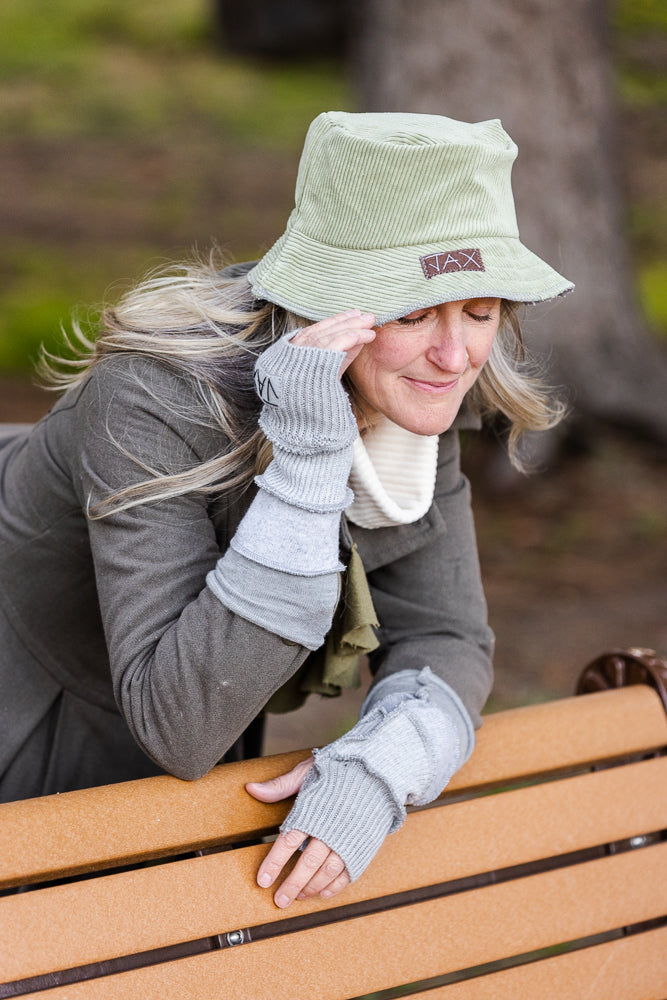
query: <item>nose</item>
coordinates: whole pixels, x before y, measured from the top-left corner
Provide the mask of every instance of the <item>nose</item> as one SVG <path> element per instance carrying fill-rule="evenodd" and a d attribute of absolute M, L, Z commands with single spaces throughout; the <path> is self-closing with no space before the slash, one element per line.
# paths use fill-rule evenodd
<path fill-rule="evenodd" d="M 434 327 L 431 341 L 425 353 L 428 360 L 442 371 L 451 374 L 461 374 L 467 369 L 469 362 L 466 333 L 464 326 L 460 318 L 453 314 L 448 310 L 441 307 L 439 311 L 437 322 Z"/>

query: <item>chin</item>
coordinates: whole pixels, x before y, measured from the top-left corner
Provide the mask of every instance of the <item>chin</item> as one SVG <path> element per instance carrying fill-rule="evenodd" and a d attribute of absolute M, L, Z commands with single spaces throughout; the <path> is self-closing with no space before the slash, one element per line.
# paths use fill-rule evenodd
<path fill-rule="evenodd" d="M 432 436 L 441 434 L 449 430 L 454 421 L 456 414 L 438 419 L 427 419 L 423 420 L 411 419 L 403 419 L 397 420 L 391 417 L 395 422 L 405 429 L 415 434 L 422 436 Z"/>
<path fill-rule="evenodd" d="M 450 429 L 460 409 L 461 401 L 456 402 L 453 406 L 454 401 L 450 401 L 446 407 L 424 407 L 421 411 L 415 411 L 401 415 L 401 419 L 392 418 L 403 427 L 413 433 L 423 436 L 439 435 Z"/>

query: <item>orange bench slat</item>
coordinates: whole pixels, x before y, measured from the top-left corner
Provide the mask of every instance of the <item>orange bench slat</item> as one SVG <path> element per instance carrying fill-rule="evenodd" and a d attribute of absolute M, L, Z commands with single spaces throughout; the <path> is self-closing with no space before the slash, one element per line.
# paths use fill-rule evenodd
<path fill-rule="evenodd" d="M 245 781 L 267 778 L 289 768 L 308 753 L 304 751 L 219 767 L 198 781 L 189 783 L 167 776 L 0 805 L 0 887 L 39 880 L 211 846 L 278 825 L 287 812 L 289 804 L 264 805 L 255 801 L 244 790 Z M 509 782 L 546 772 L 571 768 L 586 762 L 654 749 L 667 744 L 667 718 L 656 692 L 645 685 L 636 686 L 511 710 L 487 717 L 478 737 L 478 745 L 471 759 L 451 782 L 443 797 L 501 782 Z"/>
<path fill-rule="evenodd" d="M 415 994 L 403 994 L 404 1000 L 524 1000 L 531 998 L 542 1000 L 573 1000 L 580 997 L 591 1000 L 657 1000 L 667 995 L 667 927 L 660 928 L 549 958 Z"/>
<path fill-rule="evenodd" d="M 667 878 L 667 842 L 651 847 L 598 859 L 585 865 L 545 872 L 534 876 L 316 928 L 272 940 L 266 940 L 31 994 L 34 1000 L 160 1000 L 225 996 L 241 1000 L 338 1000 L 463 969 L 664 915 Z"/>
<path fill-rule="evenodd" d="M 0 902 L 0 940 L 5 943 L 0 961 L 0 978 L 10 980 L 117 957 L 307 913 L 371 899 L 570 852 L 667 828 L 667 756 L 412 813 L 401 831 L 388 838 L 371 868 L 339 897 L 327 903 L 320 900 L 298 902 L 285 911 L 278 910 L 271 901 L 271 893 L 255 886 L 255 873 L 268 848 L 262 845 L 10 896 Z"/>

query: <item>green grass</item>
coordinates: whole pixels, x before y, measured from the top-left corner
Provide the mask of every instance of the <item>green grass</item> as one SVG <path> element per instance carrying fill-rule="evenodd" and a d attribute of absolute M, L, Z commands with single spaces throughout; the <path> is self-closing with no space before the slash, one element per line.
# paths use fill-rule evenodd
<path fill-rule="evenodd" d="M 645 33 L 662 32 L 667 32 L 667 7 L 663 0 L 617 0 L 612 6 L 612 27 L 616 32 L 626 36 L 634 36 Z"/>
<path fill-rule="evenodd" d="M 61 253 L 58 248 L 34 241 L 14 241 L 9 249 L 0 247 L 0 272 L 4 275 L 3 290 L 0 294 L 0 370 L 17 371 L 33 366 L 39 356 L 40 347 L 43 343 L 49 350 L 67 354 L 62 328 L 70 329 L 72 315 L 76 312 L 83 325 L 92 330 L 102 304 L 118 297 L 129 283 L 109 282 L 109 274 L 121 274 L 133 263 L 137 273 L 144 269 L 148 258 L 147 249 L 135 247 L 130 254 L 125 248 L 109 252 L 92 261 L 87 253 Z"/>

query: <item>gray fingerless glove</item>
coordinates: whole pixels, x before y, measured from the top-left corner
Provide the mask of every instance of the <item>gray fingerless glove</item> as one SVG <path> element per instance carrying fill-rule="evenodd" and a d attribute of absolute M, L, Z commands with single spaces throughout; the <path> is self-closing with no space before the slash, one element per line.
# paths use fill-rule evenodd
<path fill-rule="evenodd" d="M 255 363 L 255 386 L 264 403 L 259 423 L 273 445 L 273 461 L 256 481 L 260 489 L 238 527 L 227 550 L 207 578 L 208 586 L 225 607 L 267 630 L 314 650 L 323 644 L 330 628 L 338 596 L 338 573 L 344 568 L 339 561 L 340 513 L 354 498 L 347 485 L 357 427 L 350 403 L 338 375 L 344 352 L 291 345 L 291 333 L 268 348 Z"/>
<path fill-rule="evenodd" d="M 365 870 L 387 835 L 400 827 L 406 815 L 405 805 L 425 805 L 438 796 L 455 772 L 467 759 L 474 743 L 474 730 L 466 710 L 452 689 L 426 668 L 421 671 L 403 671 L 379 683 L 371 694 L 368 711 L 350 732 L 323 749 L 314 751 L 314 763 L 281 830 L 285 832 L 295 829 L 321 840 L 344 860 L 350 879 L 355 879 Z M 382 685 L 388 685 L 386 693 L 381 693 Z"/>
<path fill-rule="evenodd" d="M 256 482 L 264 490 L 295 506 L 317 512 L 341 511 L 351 503 L 353 496 L 347 485 L 352 459 L 352 446 L 358 431 L 348 396 L 340 381 L 339 371 L 345 352 L 290 344 L 290 334 L 275 343 L 260 356 L 255 367 L 255 383 L 257 391 L 264 404 L 259 421 L 261 428 L 273 445 L 273 460 Z"/>

